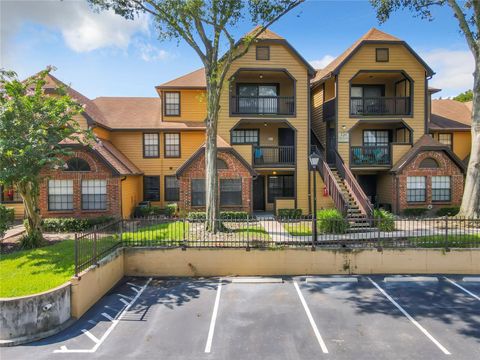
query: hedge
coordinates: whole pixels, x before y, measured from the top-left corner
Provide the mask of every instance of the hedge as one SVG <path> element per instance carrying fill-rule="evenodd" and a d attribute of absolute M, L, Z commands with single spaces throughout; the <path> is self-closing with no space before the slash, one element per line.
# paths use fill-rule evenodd
<path fill-rule="evenodd" d="M 403 215 L 404 215 L 408 217 L 414 217 L 423 216 L 430 210 L 426 208 L 408 208 L 403 210 Z"/>
<path fill-rule="evenodd" d="M 242 211 L 223 211 L 221 212 L 220 213 L 220 219 L 223 220 L 245 220 L 250 217 L 251 217 L 248 212 Z M 206 213 L 204 212 L 190 212 L 187 216 L 187 220 L 192 221 L 198 222 L 207 220 L 206 219 Z"/>
<path fill-rule="evenodd" d="M 282 219 L 298 219 L 302 217 L 302 209 L 278 209 L 277 212 L 277 216 Z"/>
<path fill-rule="evenodd" d="M 58 233 L 65 232 L 80 232 L 88 230 L 98 225 L 106 224 L 113 221 L 115 217 L 105 216 L 99 216 L 101 217 L 84 219 L 78 218 L 48 218 L 42 220 L 42 227 L 45 232 L 54 232 Z"/>
<path fill-rule="evenodd" d="M 436 213 L 437 216 L 454 216 L 458 214 L 460 210 L 460 207 L 445 207 L 438 209 Z"/>
<path fill-rule="evenodd" d="M 349 223 L 342 215 L 338 210 L 334 209 L 325 209 L 317 212 L 317 226 L 318 230 L 322 233 L 335 234 L 341 234 L 346 233 L 349 227 Z"/>

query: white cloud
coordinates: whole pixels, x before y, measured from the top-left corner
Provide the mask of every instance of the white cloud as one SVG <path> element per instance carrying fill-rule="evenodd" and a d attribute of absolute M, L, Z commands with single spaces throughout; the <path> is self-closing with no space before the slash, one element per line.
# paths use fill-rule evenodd
<path fill-rule="evenodd" d="M 329 63 L 335 59 L 335 57 L 331 55 L 326 55 L 321 58 L 322 59 L 308 61 L 315 69 L 321 69 L 328 65 Z"/>
<path fill-rule="evenodd" d="M 419 54 L 436 73 L 429 82 L 430 86 L 443 89 L 441 93 L 435 94 L 435 96 L 450 97 L 455 96 L 464 91 L 472 88 L 473 84 L 474 58 L 470 51 L 464 50 L 437 49 Z"/>
<path fill-rule="evenodd" d="M 60 32 L 67 46 L 77 52 L 86 52 L 105 47 L 127 48 L 133 35 L 137 33 L 149 34 L 149 21 L 147 16 L 143 15 L 132 21 L 127 20 L 110 11 L 94 12 L 85 1 L 80 0 L 68 1 L 1 1 L 1 26 L 2 42 L 10 41 L 25 22 L 39 24 Z"/>
<path fill-rule="evenodd" d="M 166 51 L 152 45 L 148 43 L 137 41 L 135 45 L 139 52 L 140 56 L 144 61 L 149 62 L 168 59 L 171 55 Z"/>

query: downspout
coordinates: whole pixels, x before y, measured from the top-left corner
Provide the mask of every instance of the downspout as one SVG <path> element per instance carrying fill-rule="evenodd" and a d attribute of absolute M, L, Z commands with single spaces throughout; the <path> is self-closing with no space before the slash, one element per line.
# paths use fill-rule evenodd
<path fill-rule="evenodd" d="M 307 123 L 308 129 L 308 138 L 307 157 L 306 161 L 307 161 L 308 186 L 308 211 L 310 215 L 312 212 L 312 204 L 311 200 L 312 196 L 311 191 L 311 180 L 309 164 L 309 156 L 311 152 L 311 91 L 310 82 L 311 76 L 307 77 L 307 95 L 308 117 L 308 125 Z"/>
<path fill-rule="evenodd" d="M 120 206 L 120 212 L 122 220 L 123 218 L 123 200 L 122 196 L 123 192 L 123 187 L 122 182 L 126 180 L 127 178 L 127 176 L 124 176 L 120 181 L 120 192 L 119 196 Z"/>

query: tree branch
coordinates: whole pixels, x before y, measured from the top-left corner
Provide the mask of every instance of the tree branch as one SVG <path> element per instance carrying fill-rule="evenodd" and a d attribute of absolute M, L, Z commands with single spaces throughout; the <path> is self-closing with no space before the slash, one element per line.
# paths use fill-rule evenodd
<path fill-rule="evenodd" d="M 464 13 L 456 1 L 457 0 L 447 0 L 449 5 L 452 9 L 455 15 L 459 22 L 459 25 L 467 41 L 469 47 L 477 60 L 480 54 L 479 46 L 473 34 L 465 17 Z"/>

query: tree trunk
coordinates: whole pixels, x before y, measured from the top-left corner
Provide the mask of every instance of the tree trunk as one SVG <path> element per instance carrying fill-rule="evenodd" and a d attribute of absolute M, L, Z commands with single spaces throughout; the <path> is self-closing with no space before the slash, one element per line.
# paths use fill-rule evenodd
<path fill-rule="evenodd" d="M 35 248 L 41 245 L 43 238 L 41 226 L 41 219 L 38 206 L 38 185 L 31 182 L 24 183 L 20 183 L 16 186 L 23 200 L 26 217 L 25 223 L 26 235 L 22 243 L 22 247 L 31 248 Z"/>
<path fill-rule="evenodd" d="M 219 218 L 218 184 L 217 165 L 217 131 L 219 104 L 221 86 L 219 87 L 216 81 L 216 76 L 211 73 L 207 73 L 207 110 L 206 133 L 205 160 L 206 180 L 205 184 L 206 196 L 206 230 L 210 232 L 216 233 L 220 227 Z"/>
<path fill-rule="evenodd" d="M 475 57 L 475 65 L 473 94 L 472 113 L 472 130 L 471 128 L 472 138 L 471 149 L 465 182 L 464 192 L 461 207 L 458 216 L 463 217 L 475 218 L 480 218 L 480 58 Z"/>

